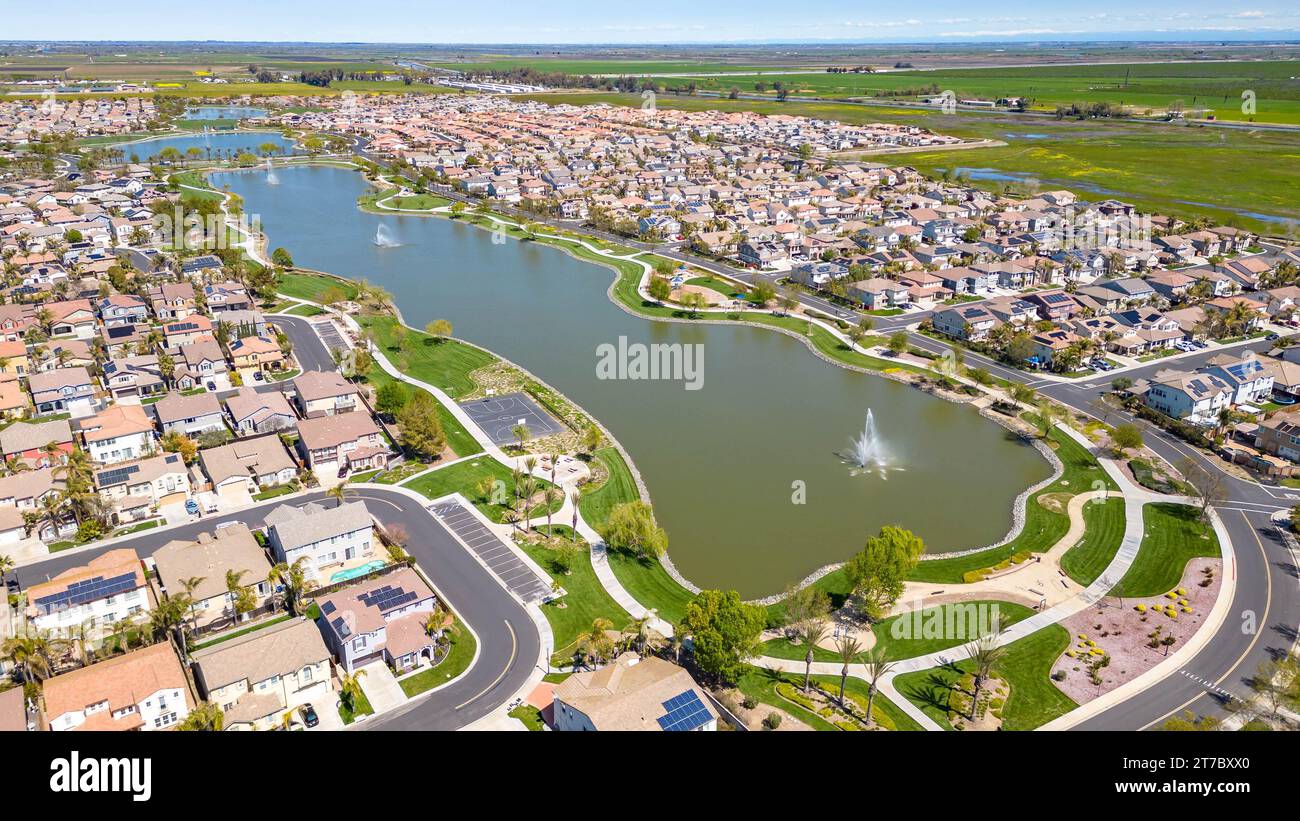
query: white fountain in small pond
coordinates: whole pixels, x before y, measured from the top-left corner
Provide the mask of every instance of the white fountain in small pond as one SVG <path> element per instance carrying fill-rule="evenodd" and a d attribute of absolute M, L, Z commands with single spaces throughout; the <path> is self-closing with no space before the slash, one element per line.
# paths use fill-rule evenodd
<path fill-rule="evenodd" d="M 854 475 L 869 472 L 877 473 L 883 478 L 888 470 L 893 469 L 888 454 L 876 429 L 872 410 L 867 411 L 863 433 L 850 439 L 850 449 L 840 454 L 841 459 L 850 466 Z"/>
<path fill-rule="evenodd" d="M 384 248 L 398 247 L 401 244 L 393 238 L 387 226 L 382 223 L 378 225 L 374 241 L 374 245 Z"/>
<path fill-rule="evenodd" d="M 271 160 L 268 158 L 265 163 L 266 171 L 266 176 L 265 180 L 268 185 L 278 185 L 279 181 L 278 176 L 275 174 Z"/>

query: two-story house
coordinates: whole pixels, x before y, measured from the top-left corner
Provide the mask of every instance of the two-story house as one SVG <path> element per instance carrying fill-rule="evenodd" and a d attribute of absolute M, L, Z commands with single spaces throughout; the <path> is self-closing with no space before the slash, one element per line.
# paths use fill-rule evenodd
<path fill-rule="evenodd" d="M 232 523 L 219 528 L 213 533 L 201 532 L 194 541 L 178 540 L 169 542 L 156 550 L 153 556 L 158 579 L 166 595 L 171 596 L 186 592 L 185 582 L 198 578 L 198 582 L 188 593 L 192 601 L 189 611 L 193 624 L 201 628 L 211 625 L 232 626 L 238 621 L 235 595 L 227 586 L 227 573 L 235 573 L 239 578 L 239 585 L 252 593 L 255 608 L 265 607 L 274 590 L 267 577 L 271 568 L 265 552 L 253 537 L 247 526 L 241 523 Z"/>
<path fill-rule="evenodd" d="M 425 621 L 437 602 L 435 594 L 412 567 L 403 569 L 318 598 L 320 615 L 317 621 L 326 643 L 345 670 L 351 672 L 364 665 L 377 661 L 387 662 L 400 672 L 415 668 L 421 657 L 432 659 L 434 642 L 425 628 Z"/>
<path fill-rule="evenodd" d="M 138 405 L 113 405 L 92 416 L 84 418 L 78 422 L 78 429 L 92 462 L 107 465 L 133 460 L 157 451 L 157 443 L 153 424 L 144 408 Z"/>
<path fill-rule="evenodd" d="M 359 404 L 359 390 L 336 371 L 306 371 L 292 380 L 295 397 L 301 415 L 305 418 L 312 418 L 350 412 L 357 409 Z"/>
<path fill-rule="evenodd" d="M 307 568 L 313 576 L 324 582 L 328 568 L 356 562 L 374 555 L 376 539 L 373 534 L 373 521 L 364 503 L 355 501 L 329 506 L 313 502 L 300 507 L 280 505 L 265 516 L 269 543 L 276 561 L 292 565 L 305 556 Z"/>
<path fill-rule="evenodd" d="M 185 674 L 170 642 L 159 642 L 47 680 L 43 686 L 43 723 L 52 731 L 84 730 L 95 731 L 159 730 L 171 728 L 186 718 L 193 707 Z"/>
<path fill-rule="evenodd" d="M 39 630 L 64 631 L 84 625 L 94 630 L 96 635 L 102 635 L 120 620 L 143 618 L 151 608 L 150 595 L 139 555 L 131 548 L 118 548 L 106 552 L 83 565 L 66 570 L 47 581 L 33 585 L 27 589 L 27 618 Z"/>

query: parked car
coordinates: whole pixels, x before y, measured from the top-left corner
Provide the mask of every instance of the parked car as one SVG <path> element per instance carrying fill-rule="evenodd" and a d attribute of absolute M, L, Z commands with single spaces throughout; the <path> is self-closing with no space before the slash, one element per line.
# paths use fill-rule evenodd
<path fill-rule="evenodd" d="M 215 382 L 210 380 L 206 384 L 207 390 L 213 392 L 217 390 Z"/>
<path fill-rule="evenodd" d="M 188 514 L 193 515 L 197 515 L 199 512 L 199 504 L 193 499 L 187 499 L 185 503 L 185 509 Z"/>
<path fill-rule="evenodd" d="M 319 723 L 318 715 L 311 704 L 304 704 L 300 709 L 300 713 L 307 728 L 311 728 L 316 727 Z"/>
<path fill-rule="evenodd" d="M 339 468 L 339 470 L 337 474 L 338 478 L 345 478 L 348 474 L 349 470 L 346 464 Z"/>
<path fill-rule="evenodd" d="M 262 371 L 255 371 L 253 375 L 254 381 L 264 381 L 264 376 Z"/>

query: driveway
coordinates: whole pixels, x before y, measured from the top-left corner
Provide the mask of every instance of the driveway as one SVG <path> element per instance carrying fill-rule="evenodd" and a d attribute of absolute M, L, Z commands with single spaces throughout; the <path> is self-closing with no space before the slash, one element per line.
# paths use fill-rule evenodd
<path fill-rule="evenodd" d="M 376 714 L 381 714 L 400 706 L 406 702 L 406 696 L 399 683 L 386 663 L 378 661 L 358 669 L 365 672 L 360 678 L 360 685 Z"/>

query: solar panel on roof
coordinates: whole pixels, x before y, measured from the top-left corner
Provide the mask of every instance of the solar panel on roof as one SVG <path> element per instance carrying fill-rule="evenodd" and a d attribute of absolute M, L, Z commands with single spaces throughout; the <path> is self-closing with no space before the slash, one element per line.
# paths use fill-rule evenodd
<path fill-rule="evenodd" d="M 47 614 L 59 610 L 92 602 L 134 589 L 137 585 L 136 575 L 132 572 L 105 579 L 102 575 L 70 583 L 64 591 L 36 599 L 35 605 Z"/>
<path fill-rule="evenodd" d="M 703 726 L 712 720 L 712 716 L 693 690 L 688 690 L 662 703 L 666 714 L 656 720 L 663 731 L 691 731 Z"/>
<path fill-rule="evenodd" d="M 338 635 L 342 638 L 346 638 L 351 634 L 351 630 L 342 617 L 337 617 L 330 622 Z"/>
<path fill-rule="evenodd" d="M 334 613 L 336 609 L 335 604 L 331 601 L 327 601 L 321 606 L 321 610 L 324 614 L 328 615 Z"/>
<path fill-rule="evenodd" d="M 126 467 L 110 470 L 100 474 L 99 478 L 101 485 L 106 485 L 117 484 L 124 481 L 139 470 L 138 464 Z"/>

